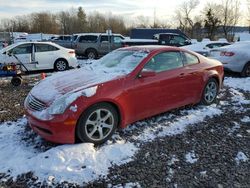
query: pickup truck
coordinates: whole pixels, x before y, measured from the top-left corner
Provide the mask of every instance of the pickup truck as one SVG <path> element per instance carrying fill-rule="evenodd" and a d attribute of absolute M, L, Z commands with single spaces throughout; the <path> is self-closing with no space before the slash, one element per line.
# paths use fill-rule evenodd
<path fill-rule="evenodd" d="M 131 39 L 123 40 L 122 43 L 123 46 L 127 46 L 142 45 L 162 45 L 175 46 L 179 47 L 181 46 L 190 45 L 191 43 L 191 39 L 190 39 L 184 35 L 179 34 L 175 33 L 160 33 L 154 35 L 153 39 Z"/>
<path fill-rule="evenodd" d="M 122 35 L 118 34 L 113 34 L 109 35 L 105 33 L 85 33 L 83 34 L 79 34 L 73 44 L 73 49 L 75 49 L 75 52 L 77 56 L 85 56 L 90 59 L 95 59 L 100 56 L 102 56 L 110 52 L 111 51 L 116 49 L 122 47 L 122 40 L 126 39 Z"/>

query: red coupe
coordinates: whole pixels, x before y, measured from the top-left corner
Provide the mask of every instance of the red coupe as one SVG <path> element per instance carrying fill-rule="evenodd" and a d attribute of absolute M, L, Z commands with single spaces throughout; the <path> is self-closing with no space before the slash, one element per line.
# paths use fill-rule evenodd
<path fill-rule="evenodd" d="M 193 52 L 175 47 L 161 46 L 135 46 L 116 50 L 108 54 L 102 58 L 85 67 L 75 70 L 58 73 L 42 81 L 32 89 L 25 101 L 25 107 L 28 121 L 33 130 L 46 139 L 53 142 L 62 143 L 73 143 L 78 139 L 83 142 L 91 142 L 95 144 L 100 144 L 109 139 L 118 127 L 124 128 L 127 125 L 134 122 L 172 109 L 191 104 L 201 103 L 207 105 L 211 104 L 215 101 L 222 84 L 224 73 L 222 64 L 218 61 L 209 59 Z"/>

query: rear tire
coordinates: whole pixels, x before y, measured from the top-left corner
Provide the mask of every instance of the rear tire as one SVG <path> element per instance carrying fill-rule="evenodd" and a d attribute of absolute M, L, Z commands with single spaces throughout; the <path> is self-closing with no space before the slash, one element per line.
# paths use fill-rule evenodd
<path fill-rule="evenodd" d="M 88 59 L 96 59 L 98 55 L 97 56 L 97 51 L 93 49 L 88 49 L 86 53 Z"/>
<path fill-rule="evenodd" d="M 204 88 L 201 101 L 201 104 L 206 105 L 210 105 L 216 101 L 214 100 L 216 100 L 219 88 L 217 80 L 213 78 L 210 78 Z"/>
<path fill-rule="evenodd" d="M 96 145 L 101 144 L 105 142 L 112 136 L 116 129 L 118 125 L 118 114 L 115 108 L 111 105 L 107 103 L 99 103 L 94 105 L 93 105 L 86 110 L 81 116 L 77 124 L 76 134 L 80 140 L 80 141 L 93 143 Z"/>
<path fill-rule="evenodd" d="M 249 62 L 247 63 L 246 63 L 241 73 L 241 76 L 244 77 L 250 77 L 250 62 Z"/>
<path fill-rule="evenodd" d="M 68 66 L 68 62 L 64 59 L 59 59 L 55 62 L 54 66 L 54 70 L 57 71 L 64 71 L 68 69 L 69 67 Z"/>
<path fill-rule="evenodd" d="M 22 78 L 19 76 L 15 76 L 11 79 L 11 83 L 13 86 L 17 86 L 16 87 L 21 85 L 22 83 Z"/>

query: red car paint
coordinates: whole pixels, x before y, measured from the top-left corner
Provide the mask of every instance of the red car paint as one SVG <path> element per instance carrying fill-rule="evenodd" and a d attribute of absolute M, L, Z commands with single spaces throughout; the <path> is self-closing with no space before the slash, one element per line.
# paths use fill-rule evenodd
<path fill-rule="evenodd" d="M 127 125 L 136 121 L 176 108 L 190 104 L 197 104 L 201 99 L 203 90 L 209 78 L 213 77 L 218 80 L 219 88 L 222 85 L 224 73 L 222 64 L 215 60 L 208 59 L 198 54 L 177 47 L 159 46 L 140 46 L 136 47 L 122 48 L 128 50 L 146 50 L 150 52 L 133 71 L 125 76 L 104 83 L 98 84 L 98 88 L 96 94 L 91 97 L 80 96 L 69 106 L 73 106 L 76 104 L 78 107 L 77 112 L 73 112 L 68 107 L 63 114 L 53 116 L 52 120 L 41 120 L 35 117 L 32 110 L 28 108 L 28 107 L 25 101 L 25 107 L 28 121 L 34 131 L 47 140 L 58 143 L 74 143 L 76 139 L 75 134 L 78 119 L 84 112 L 87 108 L 94 104 L 102 102 L 108 102 L 114 105 L 119 112 L 120 120 L 119 124 L 122 129 Z M 139 78 L 138 76 L 145 65 L 149 60 L 157 54 L 169 51 L 186 52 L 195 56 L 199 59 L 199 63 L 185 66 L 171 70 L 157 73 L 153 76 L 143 78 Z M 68 88 L 63 91 L 67 92 Z M 65 78 L 70 80 L 70 77 Z"/>

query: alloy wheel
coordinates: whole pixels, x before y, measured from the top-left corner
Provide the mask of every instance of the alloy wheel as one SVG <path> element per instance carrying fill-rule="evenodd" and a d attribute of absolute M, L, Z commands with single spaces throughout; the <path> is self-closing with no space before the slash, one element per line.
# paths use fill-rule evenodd
<path fill-rule="evenodd" d="M 66 70 L 67 66 L 67 63 L 65 61 L 61 60 L 60 60 L 59 61 L 58 60 L 56 64 L 56 68 L 58 71 L 62 71 Z"/>
<path fill-rule="evenodd" d="M 85 131 L 87 136 L 91 139 L 95 141 L 100 141 L 105 139 L 110 133 L 113 129 L 115 123 L 113 114 L 108 110 L 106 109 L 97 109 L 91 113 L 87 119 L 85 126 Z"/>
<path fill-rule="evenodd" d="M 208 83 L 205 89 L 204 99 L 205 99 L 207 103 L 212 103 L 215 98 L 216 98 L 217 92 L 217 86 L 215 82 L 212 81 Z"/>

